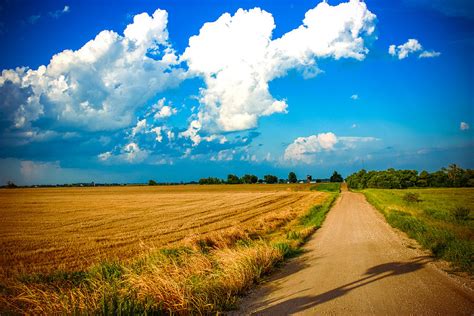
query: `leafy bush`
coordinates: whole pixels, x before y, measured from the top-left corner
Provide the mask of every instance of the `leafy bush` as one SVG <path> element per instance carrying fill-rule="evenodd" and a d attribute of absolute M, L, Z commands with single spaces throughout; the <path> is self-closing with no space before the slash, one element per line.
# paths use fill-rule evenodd
<path fill-rule="evenodd" d="M 403 199 L 405 202 L 410 203 L 419 202 L 421 201 L 420 196 L 418 193 L 408 192 L 404 194 Z"/>

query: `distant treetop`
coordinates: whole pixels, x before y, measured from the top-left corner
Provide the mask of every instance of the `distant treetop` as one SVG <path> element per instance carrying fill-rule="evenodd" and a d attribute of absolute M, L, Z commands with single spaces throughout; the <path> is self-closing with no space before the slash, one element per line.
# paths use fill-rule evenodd
<path fill-rule="evenodd" d="M 330 178 L 330 182 L 343 182 L 343 177 L 336 171 L 334 171 L 332 176 Z"/>
<path fill-rule="evenodd" d="M 296 174 L 294 172 L 290 172 L 288 176 L 288 179 L 289 183 L 296 183 L 298 181 L 297 178 Z"/>

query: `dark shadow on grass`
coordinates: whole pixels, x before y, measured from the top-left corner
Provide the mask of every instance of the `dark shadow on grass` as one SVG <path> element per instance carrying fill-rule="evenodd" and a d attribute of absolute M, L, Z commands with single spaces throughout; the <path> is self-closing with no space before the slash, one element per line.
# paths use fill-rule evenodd
<path fill-rule="evenodd" d="M 290 313 L 298 313 L 342 296 L 353 290 L 389 277 L 410 273 L 419 270 L 427 263 L 431 261 L 431 258 L 427 256 L 415 257 L 412 261 L 406 262 L 392 262 L 379 265 L 369 268 L 364 275 L 364 276 L 359 279 L 349 283 L 347 283 L 327 292 L 314 296 L 306 296 L 289 299 L 252 314 L 255 315 L 286 315 Z M 264 302 L 267 304 L 271 304 L 271 302 Z"/>

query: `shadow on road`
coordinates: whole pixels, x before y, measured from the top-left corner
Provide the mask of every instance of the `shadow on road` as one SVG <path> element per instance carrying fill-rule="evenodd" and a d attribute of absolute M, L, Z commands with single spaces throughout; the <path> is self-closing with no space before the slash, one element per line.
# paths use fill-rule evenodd
<path fill-rule="evenodd" d="M 386 278 L 413 272 L 422 268 L 427 263 L 432 260 L 429 256 L 414 257 L 412 261 L 406 262 L 392 262 L 379 265 L 369 268 L 366 272 L 363 277 L 355 281 L 345 284 L 327 292 L 314 296 L 306 296 L 289 299 L 255 313 L 252 315 L 281 315 L 291 313 L 297 313 L 324 303 L 342 296 L 355 289 Z"/>

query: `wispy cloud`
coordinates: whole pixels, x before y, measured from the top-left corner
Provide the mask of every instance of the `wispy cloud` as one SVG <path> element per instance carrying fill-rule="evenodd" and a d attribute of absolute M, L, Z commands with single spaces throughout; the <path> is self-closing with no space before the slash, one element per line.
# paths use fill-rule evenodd
<path fill-rule="evenodd" d="M 54 11 L 51 11 L 47 13 L 46 17 L 48 16 L 52 18 L 57 19 L 61 17 L 63 15 L 70 12 L 70 7 L 67 5 L 65 5 L 63 9 L 59 9 Z M 27 22 L 32 25 L 37 23 L 41 18 L 42 20 L 44 16 L 41 14 L 35 14 L 37 15 L 32 15 L 28 17 Z"/>
<path fill-rule="evenodd" d="M 53 11 L 49 12 L 49 15 L 54 18 L 58 18 L 63 15 L 70 12 L 70 7 L 67 5 L 65 5 L 63 9 Z"/>
<path fill-rule="evenodd" d="M 28 21 L 28 23 L 32 24 L 32 25 L 37 23 L 40 20 L 41 16 L 40 14 L 36 15 L 33 15 L 29 17 L 27 21 Z"/>
<path fill-rule="evenodd" d="M 438 57 L 442 54 L 440 52 L 432 51 L 424 51 L 417 57 L 420 58 L 431 58 Z"/>

